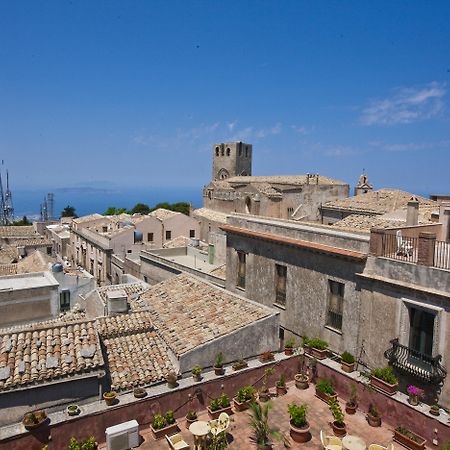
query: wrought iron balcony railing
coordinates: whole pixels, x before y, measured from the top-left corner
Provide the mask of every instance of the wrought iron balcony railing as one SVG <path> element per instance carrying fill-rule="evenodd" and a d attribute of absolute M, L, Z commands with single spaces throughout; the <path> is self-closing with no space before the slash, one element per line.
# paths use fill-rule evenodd
<path fill-rule="evenodd" d="M 412 349 L 399 343 L 398 338 L 391 341 L 392 347 L 385 351 L 384 356 L 388 359 L 389 363 L 399 371 L 413 376 L 425 382 L 433 384 L 440 384 L 445 379 L 447 372 L 445 368 L 441 364 L 442 356 L 438 355 L 434 357 L 429 356 Z"/>

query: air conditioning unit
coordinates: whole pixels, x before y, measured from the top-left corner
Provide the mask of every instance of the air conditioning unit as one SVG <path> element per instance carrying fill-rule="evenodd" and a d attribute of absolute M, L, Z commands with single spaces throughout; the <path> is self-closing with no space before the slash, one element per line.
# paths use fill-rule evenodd
<path fill-rule="evenodd" d="M 139 426 L 137 420 L 133 420 L 126 422 L 115 425 L 106 429 L 106 434 L 107 450 L 127 450 L 139 446 Z"/>

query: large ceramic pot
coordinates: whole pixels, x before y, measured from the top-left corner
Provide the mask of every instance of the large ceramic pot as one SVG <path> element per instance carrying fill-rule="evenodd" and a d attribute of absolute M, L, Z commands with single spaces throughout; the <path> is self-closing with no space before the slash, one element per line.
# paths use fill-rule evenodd
<path fill-rule="evenodd" d="M 352 415 L 356 413 L 357 407 L 359 405 L 355 404 L 352 404 L 346 403 L 346 408 L 345 406 L 346 413 Z"/>
<path fill-rule="evenodd" d="M 303 443 L 307 442 L 311 439 L 310 426 L 308 422 L 304 427 L 300 428 L 293 425 L 291 420 L 290 425 L 290 435 L 294 442 Z"/>
<path fill-rule="evenodd" d="M 333 431 L 336 437 L 342 437 L 346 435 L 346 427 L 345 423 L 343 424 L 339 424 L 335 421 L 331 423 Z"/>
<path fill-rule="evenodd" d="M 295 382 L 295 386 L 299 389 L 303 390 L 308 388 L 309 386 L 309 379 L 307 375 L 301 374 L 296 374 L 294 377 Z"/>

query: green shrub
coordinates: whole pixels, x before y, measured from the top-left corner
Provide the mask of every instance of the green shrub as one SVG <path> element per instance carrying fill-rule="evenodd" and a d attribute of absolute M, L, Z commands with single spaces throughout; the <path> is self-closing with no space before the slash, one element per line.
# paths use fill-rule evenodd
<path fill-rule="evenodd" d="M 168 410 L 164 416 L 166 421 L 167 425 L 171 425 L 171 424 L 175 423 L 174 412 L 172 410 Z"/>
<path fill-rule="evenodd" d="M 395 376 L 391 367 L 387 366 L 388 367 L 380 368 L 376 368 L 371 371 L 371 375 L 384 381 L 389 384 L 397 384 L 398 380 L 396 376 Z"/>
<path fill-rule="evenodd" d="M 299 405 L 293 404 L 289 404 L 288 407 L 288 413 L 289 413 L 292 425 L 298 428 L 301 428 L 307 425 L 307 421 L 306 417 L 308 406 L 305 404 Z"/>
<path fill-rule="evenodd" d="M 218 400 L 221 408 L 225 408 L 230 406 L 230 400 L 228 396 L 224 393 L 222 393 Z"/>
<path fill-rule="evenodd" d="M 190 410 L 186 415 L 186 419 L 191 420 L 197 420 L 198 416 L 196 411 L 192 410 Z"/>
<path fill-rule="evenodd" d="M 222 352 L 220 352 L 216 355 L 214 367 L 218 368 L 222 368 L 224 364 L 224 356 Z"/>
<path fill-rule="evenodd" d="M 95 450 L 96 446 L 96 442 L 94 436 L 90 436 L 89 438 L 85 438 L 80 442 L 74 437 L 72 437 L 70 441 L 68 446 L 68 450 Z"/>
<path fill-rule="evenodd" d="M 209 406 L 210 410 L 213 411 L 217 411 L 217 410 L 221 409 L 220 402 L 219 404 L 219 399 L 211 399 Z"/>
<path fill-rule="evenodd" d="M 308 341 L 308 344 L 309 346 L 318 350 L 325 350 L 329 346 L 328 342 L 325 341 L 318 338 L 313 338 Z"/>
<path fill-rule="evenodd" d="M 236 398 L 239 403 L 241 403 L 254 399 L 256 395 L 256 390 L 252 385 L 248 385 L 248 386 L 243 387 L 237 391 Z"/>
<path fill-rule="evenodd" d="M 159 414 L 155 414 L 152 419 L 152 428 L 156 430 L 164 428 L 167 424 L 166 419 L 163 415 Z"/>
<path fill-rule="evenodd" d="M 345 351 L 341 354 L 341 358 L 342 362 L 344 362 L 348 364 L 353 364 L 355 361 L 355 356 L 350 353 L 346 351 Z"/>
<path fill-rule="evenodd" d="M 281 374 L 279 380 L 277 382 L 277 387 L 284 388 L 286 385 L 285 375 L 283 374 Z"/>
<path fill-rule="evenodd" d="M 320 380 L 319 378 L 316 384 L 316 390 L 319 392 L 330 395 L 334 395 L 335 394 L 335 390 L 331 380 L 325 378 L 321 378 Z"/>
<path fill-rule="evenodd" d="M 329 408 L 333 416 L 334 420 L 336 424 L 341 426 L 344 425 L 344 419 L 345 417 L 338 400 L 335 398 L 331 398 L 328 402 Z"/>
<path fill-rule="evenodd" d="M 202 372 L 202 368 L 199 366 L 194 366 L 191 371 L 193 375 L 197 376 L 201 374 Z"/>

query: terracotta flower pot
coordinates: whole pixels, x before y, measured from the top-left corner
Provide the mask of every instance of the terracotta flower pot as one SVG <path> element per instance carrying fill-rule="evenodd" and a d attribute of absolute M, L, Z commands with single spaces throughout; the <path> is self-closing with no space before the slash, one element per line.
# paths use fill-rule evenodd
<path fill-rule="evenodd" d="M 394 431 L 394 441 L 398 442 L 407 448 L 411 450 L 422 450 L 425 448 L 426 440 L 422 437 L 410 431 L 409 432 L 409 436 L 401 433 L 396 429 Z"/>
<path fill-rule="evenodd" d="M 147 393 L 145 389 L 143 388 L 135 388 L 133 391 L 134 397 L 137 398 L 142 398 L 146 397 Z"/>
<path fill-rule="evenodd" d="M 346 427 L 345 423 L 343 424 L 339 424 L 334 421 L 334 422 L 331 423 L 333 431 L 336 437 L 341 437 L 346 435 Z"/>
<path fill-rule="evenodd" d="M 296 374 L 294 377 L 295 382 L 295 386 L 299 389 L 303 390 L 308 388 L 309 386 L 309 379 L 307 375 L 301 374 Z"/>
<path fill-rule="evenodd" d="M 328 355 L 328 350 L 326 349 L 323 350 L 312 347 L 312 357 L 313 355 L 316 359 L 321 360 L 326 359 Z"/>
<path fill-rule="evenodd" d="M 431 406 L 429 411 L 430 413 L 431 414 L 435 416 L 439 416 L 440 414 L 440 412 L 439 407 L 433 406 Z"/>
<path fill-rule="evenodd" d="M 290 435 L 294 442 L 303 443 L 307 442 L 311 439 L 310 426 L 308 422 L 304 427 L 300 428 L 293 425 L 291 420 L 290 425 Z"/>
<path fill-rule="evenodd" d="M 377 389 L 388 395 L 393 395 L 397 392 L 398 384 L 398 383 L 394 384 L 390 384 L 381 379 L 378 378 L 372 375 L 370 377 L 370 384 Z"/>
<path fill-rule="evenodd" d="M 408 398 L 408 403 L 413 406 L 418 406 L 419 403 L 419 399 L 417 395 L 410 395 Z"/>
<path fill-rule="evenodd" d="M 291 347 L 285 347 L 284 350 L 285 355 L 288 356 L 289 356 L 293 355 L 293 348 Z"/>
<path fill-rule="evenodd" d="M 117 395 L 115 392 L 111 393 L 110 393 L 107 392 L 103 394 L 103 399 L 104 399 L 107 406 L 111 406 L 115 403 Z"/>
<path fill-rule="evenodd" d="M 233 400 L 234 408 L 238 411 L 240 412 L 248 409 L 250 404 L 251 403 L 255 401 L 254 399 L 243 401 L 245 402 L 239 402 L 234 396 Z"/>
<path fill-rule="evenodd" d="M 223 366 L 221 367 L 213 367 L 214 371 L 216 376 L 219 376 L 224 375 L 225 371 L 224 367 Z"/>
<path fill-rule="evenodd" d="M 268 390 L 266 391 L 259 392 L 258 397 L 260 401 L 265 402 L 269 401 L 271 397 L 270 394 L 270 393 Z"/>
<path fill-rule="evenodd" d="M 277 396 L 281 396 L 286 394 L 287 392 L 287 387 L 285 386 L 276 386 L 276 390 Z"/>
<path fill-rule="evenodd" d="M 218 410 L 212 411 L 211 410 L 209 406 L 207 408 L 208 413 L 211 419 L 217 419 L 222 412 L 224 412 L 228 414 L 229 415 L 233 414 L 232 408 L 231 404 L 230 406 Z"/>
<path fill-rule="evenodd" d="M 347 413 L 351 415 L 355 414 L 357 409 L 358 404 L 349 404 L 347 403 L 345 408 L 346 412 Z"/>
<path fill-rule="evenodd" d="M 324 401 L 328 404 L 330 399 L 333 398 L 337 398 L 337 394 L 336 393 L 331 395 L 324 393 L 320 391 L 316 389 L 315 393 L 318 398 Z"/>
<path fill-rule="evenodd" d="M 192 419 L 188 419 L 186 416 L 186 428 L 189 429 L 190 425 L 195 422 L 198 421 L 198 418 Z"/>
<path fill-rule="evenodd" d="M 343 361 L 341 361 L 341 368 L 344 372 L 348 373 L 352 373 L 354 371 L 355 363 L 350 363 L 350 364 Z"/>
<path fill-rule="evenodd" d="M 152 425 L 150 425 L 150 428 L 155 439 L 157 439 L 157 440 L 162 438 L 166 435 L 172 435 L 179 431 L 177 423 L 176 422 L 174 423 L 169 425 L 165 427 L 158 429 L 154 429 Z"/>
<path fill-rule="evenodd" d="M 369 425 L 373 427 L 380 427 L 381 425 L 381 417 L 379 416 L 375 416 L 371 414 L 368 413 L 366 417 Z"/>

